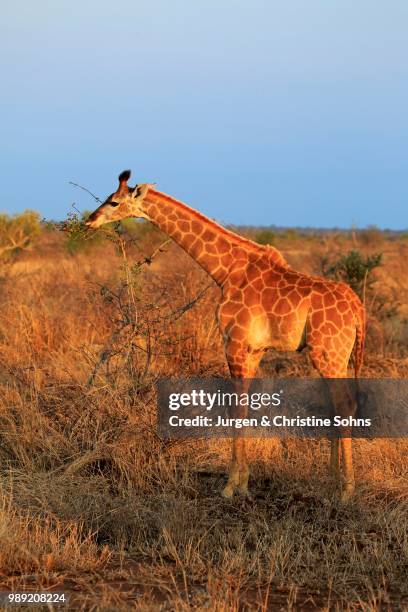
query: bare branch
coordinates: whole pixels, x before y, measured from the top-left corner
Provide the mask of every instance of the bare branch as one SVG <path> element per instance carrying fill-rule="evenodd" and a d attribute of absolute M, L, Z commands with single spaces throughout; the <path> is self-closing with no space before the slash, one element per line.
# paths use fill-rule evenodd
<path fill-rule="evenodd" d="M 98 203 L 102 203 L 102 200 L 97 196 L 90 191 L 90 190 L 83 186 L 74 182 L 70 181 L 68 183 L 86 192 L 92 196 Z"/>

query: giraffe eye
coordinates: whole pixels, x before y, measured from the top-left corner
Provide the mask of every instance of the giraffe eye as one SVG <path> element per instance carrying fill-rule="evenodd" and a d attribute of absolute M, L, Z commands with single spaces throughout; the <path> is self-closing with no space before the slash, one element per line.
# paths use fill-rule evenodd
<path fill-rule="evenodd" d="M 114 207 L 119 206 L 119 202 L 111 201 L 109 202 L 110 206 Z"/>

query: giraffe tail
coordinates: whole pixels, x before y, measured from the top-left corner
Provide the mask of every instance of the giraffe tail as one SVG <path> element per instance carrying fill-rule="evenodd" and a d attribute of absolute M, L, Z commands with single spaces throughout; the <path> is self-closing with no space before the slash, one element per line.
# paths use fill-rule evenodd
<path fill-rule="evenodd" d="M 363 363 L 363 359 L 365 340 L 365 327 L 366 323 L 365 318 L 365 309 L 362 303 L 359 301 L 357 310 L 356 315 L 356 329 L 355 352 L 354 360 L 355 364 L 355 378 L 359 378 L 361 370 Z"/>

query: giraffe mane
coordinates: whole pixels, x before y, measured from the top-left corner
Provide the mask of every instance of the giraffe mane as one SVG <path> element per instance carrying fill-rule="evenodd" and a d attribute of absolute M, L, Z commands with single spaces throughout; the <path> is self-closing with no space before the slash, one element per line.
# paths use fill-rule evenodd
<path fill-rule="evenodd" d="M 172 203 L 176 204 L 189 211 L 189 213 L 199 221 L 204 221 L 217 229 L 218 232 L 231 240 L 231 237 L 237 245 L 241 245 L 253 251 L 265 254 L 269 252 L 270 255 L 278 257 L 281 265 L 288 265 L 279 250 L 271 245 L 262 245 L 248 238 L 241 236 L 235 232 L 231 231 L 205 215 L 181 201 L 160 191 L 148 186 L 148 190 L 146 190 L 144 198 L 148 199 L 150 195 L 154 197 L 156 195 L 161 197 Z M 143 187 L 143 185 L 139 185 L 135 187 Z"/>

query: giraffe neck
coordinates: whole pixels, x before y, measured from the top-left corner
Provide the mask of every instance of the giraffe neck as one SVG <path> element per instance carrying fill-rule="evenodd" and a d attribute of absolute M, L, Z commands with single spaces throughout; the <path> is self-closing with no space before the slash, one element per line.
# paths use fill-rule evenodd
<path fill-rule="evenodd" d="M 145 217 L 152 222 L 182 247 L 220 286 L 224 284 L 237 257 L 238 249 L 241 257 L 252 252 L 263 254 L 271 260 L 271 264 L 283 267 L 288 267 L 282 255 L 273 247 L 260 245 L 235 233 L 224 228 L 202 214 L 183 203 L 163 193 L 149 187 L 143 199 L 142 207 Z"/>

